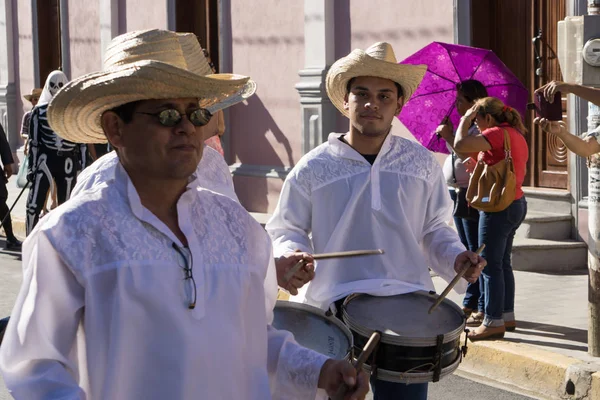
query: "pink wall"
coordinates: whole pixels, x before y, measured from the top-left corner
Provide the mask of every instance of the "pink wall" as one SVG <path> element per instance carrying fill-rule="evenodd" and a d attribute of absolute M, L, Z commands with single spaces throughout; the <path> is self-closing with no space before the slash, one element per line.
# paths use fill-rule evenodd
<path fill-rule="evenodd" d="M 122 32 L 155 28 L 162 29 L 167 29 L 168 24 L 167 13 L 167 1 L 163 0 L 126 0 L 126 11 L 125 16 L 126 26 L 122 27 Z"/>
<path fill-rule="evenodd" d="M 365 2 L 351 2 L 350 14 L 351 18 L 351 49 L 359 48 L 364 49 L 379 41 L 386 41 L 392 45 L 398 61 L 401 61 L 426 45 L 434 41 L 453 43 L 453 0 L 422 0 L 416 1 L 406 0 L 402 1 L 386 0 L 379 0 L 377 4 L 381 12 L 369 12 Z M 393 125 L 393 133 L 408 138 L 414 139 L 408 130 L 396 118 Z M 435 155 L 440 161 L 444 160 L 446 155 Z M 346 130 L 348 126 L 347 119 L 344 120 Z"/>
<path fill-rule="evenodd" d="M 232 1 L 233 72 L 251 75 L 258 83 L 258 93 L 245 105 L 239 105 L 231 109 L 229 133 L 231 161 L 249 164 L 284 166 L 293 165 L 301 156 L 301 128 L 299 95 L 294 86 L 299 80 L 298 71 L 303 68 L 304 44 L 304 5 L 302 1 L 287 2 L 285 7 L 274 7 L 266 0 L 259 0 L 251 2 Z M 424 0 L 418 1 L 378 0 L 376 8 L 366 2 L 336 1 L 335 24 L 336 58 L 344 56 L 355 48 L 365 48 L 378 41 L 387 41 L 391 43 L 399 61 L 432 41 L 453 42 L 453 0 Z M 276 205 L 281 182 L 278 178 L 254 178 L 235 176 L 236 190 L 242 202 L 249 210 L 263 212 L 272 211 Z M 392 132 L 407 137 L 412 136 L 397 120 Z M 337 131 L 348 131 L 348 120 L 340 115 L 337 124 Z M 445 156 L 439 156 L 441 162 Z"/>
<path fill-rule="evenodd" d="M 99 6 L 96 1 L 89 2 L 77 0 L 69 0 L 68 8 L 69 14 L 70 57 L 71 59 L 71 74 L 70 78 L 75 78 L 87 73 L 100 70 L 102 69 L 102 63 L 100 45 L 100 35 Z"/>
<path fill-rule="evenodd" d="M 298 71 L 303 68 L 304 56 L 304 14 L 303 1 L 284 2 L 275 7 L 271 0 L 256 0 L 254 1 L 235 1 L 231 6 L 232 36 L 232 70 L 236 73 L 249 75 L 258 83 L 257 93 L 245 104 L 237 105 L 230 110 L 230 125 L 228 129 L 231 161 L 254 165 L 285 166 L 293 165 L 301 156 L 301 119 L 298 93 L 294 86 L 299 80 Z M 282 182 L 276 178 L 252 178 L 239 176 L 234 179 L 242 203 L 250 210 L 263 212 L 274 208 Z"/>

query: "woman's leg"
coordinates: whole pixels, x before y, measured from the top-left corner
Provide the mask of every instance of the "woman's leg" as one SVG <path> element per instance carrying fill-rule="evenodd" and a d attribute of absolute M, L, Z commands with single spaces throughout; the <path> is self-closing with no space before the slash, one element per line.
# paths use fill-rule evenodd
<path fill-rule="evenodd" d="M 514 328 L 514 322 L 515 318 L 514 314 L 515 282 L 511 259 L 512 247 L 515 234 L 525 217 L 527 212 L 527 204 L 524 198 L 514 201 L 514 207 L 511 207 L 508 217 L 509 222 L 513 224 L 513 228 L 507 241 L 506 250 L 503 259 L 503 271 L 505 283 L 505 290 L 503 314 L 503 318 L 505 322 L 509 321 L 510 328 Z"/>

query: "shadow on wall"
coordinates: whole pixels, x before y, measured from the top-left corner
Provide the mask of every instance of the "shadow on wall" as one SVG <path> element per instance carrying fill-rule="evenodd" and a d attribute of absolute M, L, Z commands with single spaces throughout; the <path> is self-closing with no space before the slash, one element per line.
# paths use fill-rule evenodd
<path fill-rule="evenodd" d="M 261 212 L 266 212 L 269 204 L 268 197 L 268 184 L 267 179 L 275 179 L 265 177 L 266 173 L 278 174 L 282 182 L 285 178 L 284 169 L 294 165 L 292 150 L 290 143 L 273 118 L 258 95 L 256 94 L 243 103 L 235 107 L 235 120 L 238 121 L 232 131 L 231 150 L 233 158 L 242 164 L 234 178 L 237 193 L 243 205 L 249 210 Z M 285 164 L 269 140 L 270 136 L 274 137 L 278 143 L 285 149 Z M 251 177 L 251 184 L 246 178 Z"/>

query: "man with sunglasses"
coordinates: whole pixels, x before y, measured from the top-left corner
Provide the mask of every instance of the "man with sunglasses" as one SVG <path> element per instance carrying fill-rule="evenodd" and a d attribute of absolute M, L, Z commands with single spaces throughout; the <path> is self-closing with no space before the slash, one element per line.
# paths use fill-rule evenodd
<path fill-rule="evenodd" d="M 297 344 L 290 333 L 270 327 L 277 289 L 270 237 L 236 200 L 200 186 L 197 171 L 204 150 L 202 129 L 209 117 L 206 110 L 239 92 L 250 82 L 248 77 L 229 74 L 208 76 L 195 35 L 158 30 L 132 32 L 116 37 L 107 48 L 104 71 L 85 75 L 67 84 L 53 99 L 48 108 L 49 125 L 64 139 L 84 143 L 109 141 L 119 156 L 113 179 L 86 189 L 41 220 L 25 244 L 23 284 L 0 353 L 0 368 L 7 386 L 16 399 L 66 398 L 73 399 L 313 399 L 318 386 L 333 394 L 343 381 L 353 388 L 348 398 L 363 399 L 369 389 L 365 374 L 358 374 L 348 362 L 332 360 Z"/>

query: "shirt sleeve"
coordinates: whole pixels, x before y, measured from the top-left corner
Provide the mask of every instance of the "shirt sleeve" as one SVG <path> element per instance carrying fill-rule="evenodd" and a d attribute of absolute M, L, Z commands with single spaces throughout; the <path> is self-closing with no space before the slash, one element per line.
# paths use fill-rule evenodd
<path fill-rule="evenodd" d="M 29 124 L 31 113 L 32 112 L 27 112 L 23 115 L 22 119 L 20 135 L 24 138 L 29 136 Z"/>
<path fill-rule="evenodd" d="M 12 152 L 4 129 L 0 125 L 0 157 L 4 166 L 15 163 L 12 156 Z"/>
<path fill-rule="evenodd" d="M 452 202 L 442 176 L 441 169 L 436 162 L 434 176 L 429 197 L 427 201 L 426 210 L 426 216 L 423 233 L 422 244 L 424 253 L 429 262 L 430 268 L 449 283 L 455 276 L 454 264 L 457 256 L 466 250 L 455 230 L 450 227 L 447 222 L 452 219 Z M 461 279 L 453 289 L 459 293 L 464 293 L 466 289 L 466 281 Z"/>
<path fill-rule="evenodd" d="M 582 136 L 586 137 L 593 137 L 600 145 L 600 126 L 599 126 L 594 129 L 594 130 L 587 132 Z"/>
<path fill-rule="evenodd" d="M 483 131 L 482 136 L 487 140 L 490 145 L 492 149 L 503 149 L 504 145 L 504 136 L 503 129 L 499 127 L 493 127 Z"/>
<path fill-rule="evenodd" d="M 76 336 L 83 312 L 84 300 L 84 290 L 68 267 L 62 261 L 48 239 L 43 232 L 39 231 L 29 237 L 25 244 L 23 254 L 24 273 L 23 282 L 7 328 L 0 352 L 0 368 L 7 387 L 15 399 L 77 399 L 84 400 L 86 396 L 79 384 L 76 348 Z"/>
<path fill-rule="evenodd" d="M 305 252 L 312 253 L 313 249 L 309 235 L 311 231 L 312 208 L 309 195 L 296 184 L 296 179 L 290 174 L 284 183 L 276 210 L 266 226 L 267 231 L 273 240 L 274 252 L 275 257 L 279 257 L 289 252 L 293 252 L 297 250 Z"/>
<path fill-rule="evenodd" d="M 328 357 L 299 345 L 294 339 L 290 332 L 276 329 L 268 325 L 268 370 L 270 377 L 271 391 L 273 400 L 283 399 L 290 400 L 296 400 L 314 399 L 317 393 L 318 382 L 321 369 Z"/>

